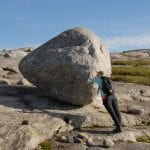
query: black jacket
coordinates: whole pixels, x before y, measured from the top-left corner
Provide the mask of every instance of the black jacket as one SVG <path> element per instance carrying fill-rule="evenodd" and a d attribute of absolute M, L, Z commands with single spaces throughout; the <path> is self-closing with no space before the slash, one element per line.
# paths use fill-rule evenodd
<path fill-rule="evenodd" d="M 103 76 L 101 77 L 102 81 L 102 91 L 108 95 L 108 96 L 113 94 L 113 91 L 111 82 L 110 78 Z"/>

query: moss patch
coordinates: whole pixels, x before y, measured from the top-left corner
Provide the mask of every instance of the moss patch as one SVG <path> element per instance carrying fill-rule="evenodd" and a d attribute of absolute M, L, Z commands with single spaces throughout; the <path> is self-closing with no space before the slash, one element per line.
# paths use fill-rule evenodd
<path fill-rule="evenodd" d="M 141 136 L 136 139 L 138 142 L 143 142 L 150 143 L 150 137 L 148 136 Z"/>
<path fill-rule="evenodd" d="M 45 141 L 39 144 L 40 145 L 42 150 L 52 150 L 52 146 L 51 141 Z"/>

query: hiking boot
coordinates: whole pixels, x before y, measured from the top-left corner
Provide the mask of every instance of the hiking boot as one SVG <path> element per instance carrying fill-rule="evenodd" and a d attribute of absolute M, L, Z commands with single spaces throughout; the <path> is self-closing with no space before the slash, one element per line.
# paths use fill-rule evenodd
<path fill-rule="evenodd" d="M 122 132 L 122 129 L 119 127 L 118 127 L 114 129 L 113 130 L 114 133 L 118 133 Z"/>

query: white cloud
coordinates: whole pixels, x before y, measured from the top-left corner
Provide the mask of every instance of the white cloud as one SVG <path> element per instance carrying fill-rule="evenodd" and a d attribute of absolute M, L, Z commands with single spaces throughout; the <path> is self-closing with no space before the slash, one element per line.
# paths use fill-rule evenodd
<path fill-rule="evenodd" d="M 150 34 L 140 34 L 142 35 L 132 36 L 123 36 L 108 38 L 104 39 L 104 41 L 108 46 L 111 51 L 121 51 L 125 50 L 138 49 L 150 48 Z"/>

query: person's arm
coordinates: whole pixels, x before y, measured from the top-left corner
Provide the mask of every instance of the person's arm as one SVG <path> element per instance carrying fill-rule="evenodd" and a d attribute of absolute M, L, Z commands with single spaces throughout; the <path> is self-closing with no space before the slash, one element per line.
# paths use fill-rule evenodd
<path fill-rule="evenodd" d="M 94 83 L 95 82 L 95 78 L 90 76 L 88 79 L 89 81 Z"/>
<path fill-rule="evenodd" d="M 88 79 L 89 81 L 94 83 L 95 81 L 95 76 L 96 76 L 95 72 L 89 72 L 89 78 Z"/>

